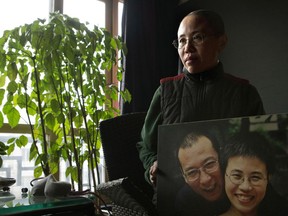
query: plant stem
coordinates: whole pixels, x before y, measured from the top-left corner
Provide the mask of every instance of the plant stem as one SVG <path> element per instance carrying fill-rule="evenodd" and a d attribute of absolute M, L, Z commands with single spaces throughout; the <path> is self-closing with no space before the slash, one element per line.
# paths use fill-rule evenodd
<path fill-rule="evenodd" d="M 57 90 L 54 79 L 53 74 L 52 72 L 51 79 L 52 80 L 50 80 L 53 86 L 56 96 L 58 102 L 60 106 L 60 111 L 64 117 L 64 109 L 65 111 L 63 104 L 63 99 L 62 94 L 59 94 L 59 92 L 61 92 L 65 89 L 63 88 L 62 87 L 62 83 L 65 83 L 65 81 L 63 76 L 61 72 L 61 71 L 58 70 L 58 74 L 61 80 L 60 85 L 60 91 Z M 64 141 L 64 145 L 67 146 L 68 144 L 67 140 L 67 136 L 65 122 L 64 122 L 60 125 L 62 125 L 63 137 Z M 70 154 L 68 149 L 66 147 L 65 150 L 67 155 L 67 159 L 70 167 L 72 167 L 72 158 Z M 73 178 L 71 178 L 71 181 L 72 189 L 75 189 L 75 184 Z"/>
<path fill-rule="evenodd" d="M 40 95 L 41 95 L 39 87 L 39 82 L 38 71 L 36 65 L 36 60 L 35 62 L 36 57 L 32 58 L 32 59 L 34 66 L 34 74 L 36 87 L 36 91 L 38 106 L 40 119 L 42 131 L 43 141 L 43 148 L 45 156 L 48 157 L 48 144 L 46 138 L 45 122 L 44 120 L 42 108 Z M 44 163 L 42 168 L 45 176 L 47 176 L 50 174 L 50 170 L 47 159 L 44 159 L 46 160 L 42 162 Z"/>
<path fill-rule="evenodd" d="M 94 171 L 93 161 L 91 151 L 91 149 L 94 149 L 92 143 L 93 143 L 91 140 L 91 136 L 87 122 L 87 113 L 85 112 L 84 101 L 84 96 L 80 96 L 80 94 L 77 88 L 76 89 L 77 95 L 81 110 L 84 121 L 85 127 L 86 128 L 87 140 L 88 150 L 90 157 L 89 157 L 91 169 L 93 182 L 94 188 L 96 188 L 96 181 Z M 84 92 L 83 87 L 82 71 L 81 68 L 78 68 L 79 73 L 80 83 L 81 92 Z M 98 166 L 97 159 L 96 161 L 97 179 L 100 184 L 100 179 Z"/>
<path fill-rule="evenodd" d="M 78 177 L 78 190 L 82 192 L 83 186 L 82 171 L 80 162 L 79 161 L 79 157 L 76 145 L 75 136 L 74 128 L 73 123 L 73 114 L 71 104 L 70 102 L 71 96 L 69 93 L 69 100 L 67 102 L 69 119 L 70 125 L 71 139 L 73 149 L 74 157 L 77 169 Z M 68 76 L 67 79 L 69 79 Z M 70 92 L 69 90 L 68 92 Z"/>

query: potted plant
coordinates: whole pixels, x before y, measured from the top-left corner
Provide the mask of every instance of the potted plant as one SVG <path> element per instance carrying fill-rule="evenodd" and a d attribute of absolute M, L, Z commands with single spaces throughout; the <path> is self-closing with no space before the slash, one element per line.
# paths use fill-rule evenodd
<path fill-rule="evenodd" d="M 117 78 L 121 82 L 123 69 L 120 63 L 121 59 L 118 54 L 125 54 L 125 46 L 119 37 L 114 37 L 104 29 L 94 26 L 94 30 L 89 30 L 86 24 L 82 23 L 77 19 L 58 13 L 51 13 L 49 21 L 39 19 L 30 24 L 26 24 L 13 29 L 5 31 L 0 41 L 0 102 L 3 108 L 0 112 L 0 126 L 3 125 L 4 115 L 8 120 L 9 125 L 13 128 L 19 124 L 20 116 L 20 110 L 24 110 L 27 116 L 33 142 L 30 151 L 30 160 L 35 160 L 34 177 L 40 177 L 43 172 L 45 176 L 58 172 L 60 158 L 70 163 L 66 171 L 66 176 L 70 176 L 73 188 L 75 180 L 78 184 L 78 190 L 82 190 L 83 183 L 82 178 L 83 163 L 87 162 L 93 178 L 93 185 L 96 186 L 97 182 L 94 176 L 99 176 L 98 170 L 99 156 L 99 150 L 101 146 L 98 127 L 100 121 L 114 116 L 120 111 L 112 106 L 112 101 L 117 100 L 119 93 L 125 102 L 130 100 L 130 93 L 126 90 L 120 90 L 114 85 L 107 85 L 105 71 L 111 71 L 113 66 L 117 65 Z M 12 152 L 16 144 L 20 147 L 28 144 L 27 136 L 14 137 L 8 141 L 8 155 Z"/>

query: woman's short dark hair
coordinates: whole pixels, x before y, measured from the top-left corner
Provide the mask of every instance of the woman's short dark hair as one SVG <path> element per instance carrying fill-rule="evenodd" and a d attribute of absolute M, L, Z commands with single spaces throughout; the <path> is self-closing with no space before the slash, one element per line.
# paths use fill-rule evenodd
<path fill-rule="evenodd" d="M 193 15 L 204 17 L 208 22 L 210 26 L 216 35 L 220 36 L 224 34 L 225 34 L 225 28 L 224 23 L 222 18 L 218 13 L 214 12 L 215 11 L 200 9 L 202 10 L 196 10 L 189 13 L 188 16 Z"/>
<path fill-rule="evenodd" d="M 223 173 L 225 172 L 229 158 L 236 156 L 241 156 L 248 157 L 257 158 L 263 162 L 266 166 L 268 174 L 273 174 L 275 170 L 275 162 L 273 150 L 272 146 L 268 139 L 261 134 L 257 132 L 250 132 L 244 134 L 240 133 L 233 136 L 225 143 L 221 152 L 220 156 Z"/>

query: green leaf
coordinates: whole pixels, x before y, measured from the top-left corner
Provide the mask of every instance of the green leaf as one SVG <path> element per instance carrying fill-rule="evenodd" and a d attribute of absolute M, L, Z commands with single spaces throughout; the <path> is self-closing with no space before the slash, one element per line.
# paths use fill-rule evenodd
<path fill-rule="evenodd" d="M 5 65 L 6 67 L 6 54 L 1 52 L 0 53 L 0 71 L 4 71 Z"/>
<path fill-rule="evenodd" d="M 65 117 L 63 113 L 61 113 L 57 116 L 57 120 L 59 124 L 63 124 L 65 121 Z"/>
<path fill-rule="evenodd" d="M 7 115 L 8 112 L 9 114 L 9 112 L 13 107 L 12 103 L 8 101 L 8 102 L 5 103 L 3 109 L 2 110 L 5 115 Z"/>
<path fill-rule="evenodd" d="M 71 175 L 72 179 L 76 182 L 78 182 L 78 172 L 77 167 L 73 167 L 72 172 L 71 170 Z"/>
<path fill-rule="evenodd" d="M 36 167 L 34 170 L 34 174 L 35 178 L 39 178 L 42 174 L 42 167 L 40 166 Z"/>
<path fill-rule="evenodd" d="M 13 94 L 17 91 L 18 87 L 17 83 L 13 80 L 8 84 L 7 88 L 8 92 Z"/>
<path fill-rule="evenodd" d="M 29 98 L 29 95 L 26 95 L 20 94 L 19 96 L 18 94 L 17 103 L 20 108 L 25 108 L 26 106 L 26 96 Z"/>
<path fill-rule="evenodd" d="M 4 118 L 2 112 L 0 110 L 0 128 L 2 128 L 4 123 Z"/>
<path fill-rule="evenodd" d="M 41 155 L 38 155 L 38 157 L 35 153 L 36 160 L 35 161 L 35 165 L 37 165 L 41 164 L 42 160 L 43 162 Z M 32 159 L 33 159 L 33 158 L 32 157 Z"/>
<path fill-rule="evenodd" d="M 75 126 L 76 128 L 80 128 L 82 126 L 83 122 L 83 117 L 79 115 L 77 116 L 75 116 L 74 121 Z"/>
<path fill-rule="evenodd" d="M 8 156 L 9 155 L 14 151 L 15 147 L 15 143 L 14 143 L 10 145 L 9 146 L 9 147 L 7 151 Z"/>
<path fill-rule="evenodd" d="M 0 155 L 5 155 L 8 153 L 6 151 L 8 150 L 9 146 L 6 146 L 1 140 L 0 143 Z"/>
<path fill-rule="evenodd" d="M 17 63 L 13 62 L 9 64 L 7 68 L 8 69 L 7 74 L 8 74 L 8 78 L 12 81 L 14 81 L 16 78 L 18 73 L 18 69 L 16 64 Z"/>
<path fill-rule="evenodd" d="M 6 155 L 7 154 L 5 150 L 0 148 L 0 155 Z"/>
<path fill-rule="evenodd" d="M 117 44 L 114 38 L 111 38 L 110 44 L 116 51 L 117 47 Z"/>
<path fill-rule="evenodd" d="M 30 161 L 37 157 L 37 151 L 34 143 L 33 145 L 32 143 L 29 154 L 29 159 Z M 35 163 L 37 166 L 36 162 Z"/>
<path fill-rule="evenodd" d="M 132 98 L 130 93 L 127 89 L 121 92 L 120 93 L 125 102 L 130 102 Z"/>
<path fill-rule="evenodd" d="M 7 144 L 10 144 L 15 143 L 16 139 L 15 137 L 8 139 Z"/>
<path fill-rule="evenodd" d="M 6 146 L 1 140 L 0 143 L 0 149 L 4 149 Z"/>
<path fill-rule="evenodd" d="M 13 128 L 17 126 L 19 122 L 20 118 L 20 116 L 19 112 L 16 108 L 12 107 L 11 110 L 5 115 L 7 116 L 9 125 Z"/>
<path fill-rule="evenodd" d="M 66 170 L 65 175 L 68 176 L 70 175 L 73 180 L 77 182 L 78 182 L 78 176 L 77 167 L 68 167 Z"/>
<path fill-rule="evenodd" d="M 52 163 L 52 162 L 48 165 L 50 165 L 50 170 L 51 174 L 57 173 L 59 164 L 57 163 Z"/>
<path fill-rule="evenodd" d="M 53 70 L 53 65 L 51 55 L 47 55 L 45 58 L 44 64 L 46 69 L 46 71 L 50 72 L 50 74 Z"/>
<path fill-rule="evenodd" d="M 20 37 L 20 41 L 19 41 L 22 47 L 23 46 L 24 47 L 27 41 L 27 39 L 25 35 L 26 34 L 22 34 Z M 24 27 L 23 26 L 23 28 L 24 28 Z"/>
<path fill-rule="evenodd" d="M 52 111 L 56 113 L 58 113 L 60 110 L 60 105 L 56 99 L 52 99 L 50 103 Z"/>
<path fill-rule="evenodd" d="M 4 75 L 0 76 L 0 87 L 1 87 L 5 86 L 6 76 L 2 76 Z"/>
<path fill-rule="evenodd" d="M 67 177 L 72 173 L 73 167 L 70 166 L 66 168 L 65 175 Z"/>
<path fill-rule="evenodd" d="M 21 63 L 20 71 L 21 73 L 21 79 L 22 77 L 21 84 L 23 85 L 24 89 L 28 89 L 29 87 L 28 82 L 30 74 L 28 73 L 28 69 L 27 65 L 24 65 L 24 63 L 21 59 L 20 63 Z"/>
<path fill-rule="evenodd" d="M 2 103 L 4 98 L 5 92 L 5 90 L 4 89 L 0 89 L 0 106 Z"/>
<path fill-rule="evenodd" d="M 75 50 L 70 46 L 72 45 L 66 44 L 65 43 L 64 52 L 64 53 L 67 58 L 70 62 L 74 62 L 75 52 Z"/>
<path fill-rule="evenodd" d="M 53 130 L 55 123 L 55 117 L 50 113 L 45 116 L 45 120 L 46 124 L 49 129 Z"/>
<path fill-rule="evenodd" d="M 28 111 L 29 115 L 33 116 L 37 113 L 38 109 L 38 107 L 35 102 L 31 101 L 30 101 L 28 105 Z"/>
<path fill-rule="evenodd" d="M 20 147 L 25 147 L 26 146 L 28 142 L 28 138 L 26 136 L 22 135 L 21 135 L 18 140 L 18 144 L 16 144 Z"/>

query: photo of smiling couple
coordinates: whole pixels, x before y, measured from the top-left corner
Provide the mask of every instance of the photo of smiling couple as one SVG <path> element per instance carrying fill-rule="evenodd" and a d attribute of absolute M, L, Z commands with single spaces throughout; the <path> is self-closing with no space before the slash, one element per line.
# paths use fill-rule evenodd
<path fill-rule="evenodd" d="M 288 215 L 288 187 L 286 183 L 288 178 L 287 134 L 287 115 L 278 114 L 250 117 L 226 119 L 214 121 L 208 121 L 159 126 L 158 164 L 159 168 L 157 191 L 157 206 L 159 210 L 159 215 L 191 216 L 277 216 L 283 216 Z"/>

